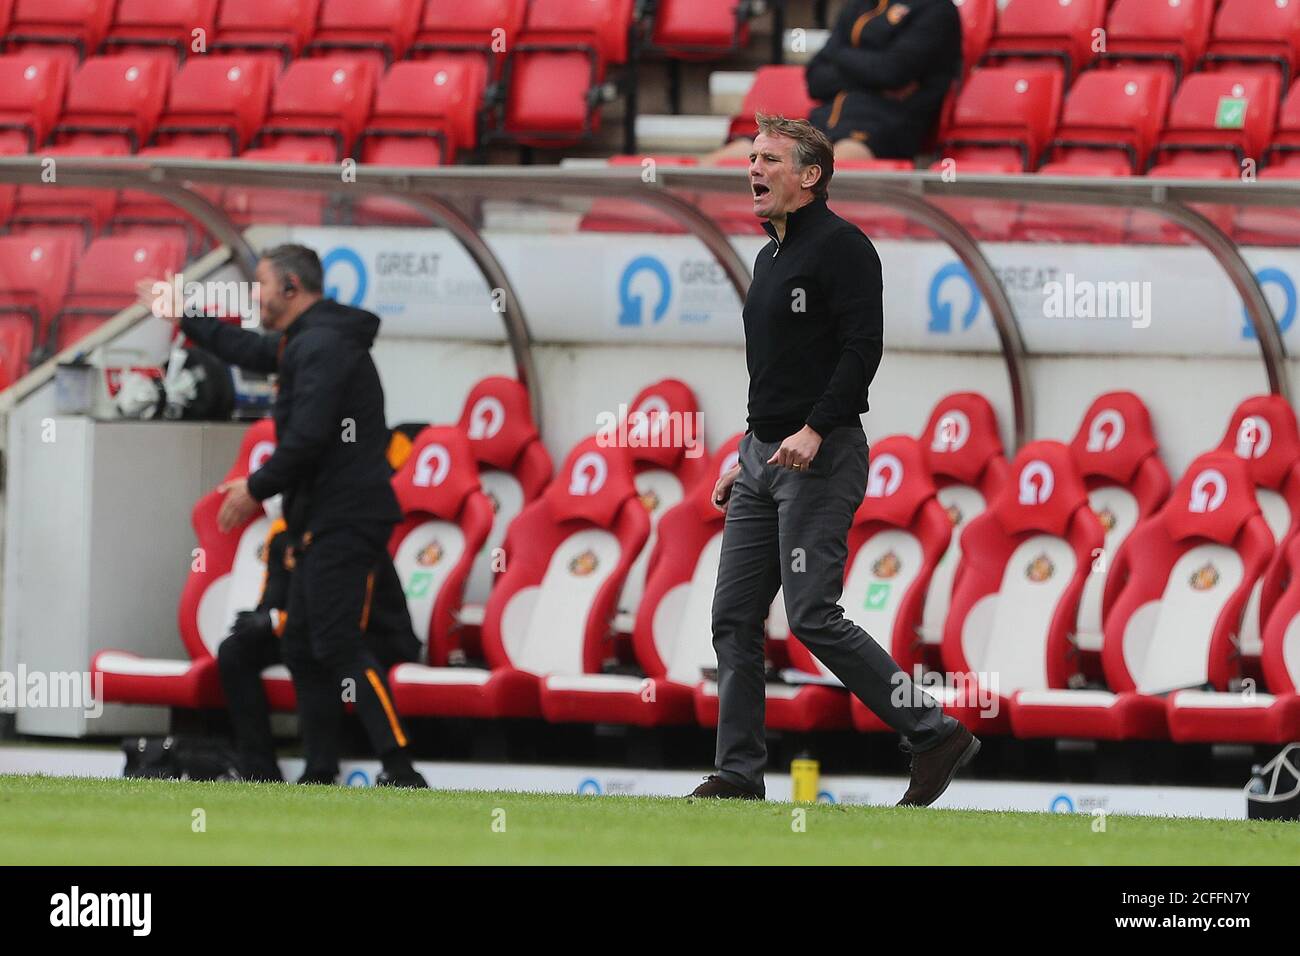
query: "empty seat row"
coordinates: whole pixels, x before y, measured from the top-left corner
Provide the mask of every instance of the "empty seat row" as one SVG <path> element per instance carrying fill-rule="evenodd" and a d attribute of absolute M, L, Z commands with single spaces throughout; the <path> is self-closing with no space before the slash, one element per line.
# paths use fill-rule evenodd
<path fill-rule="evenodd" d="M 299 77 L 323 97 L 321 116 L 347 99 L 346 110 L 367 113 L 375 86 L 392 85 L 393 108 L 413 120 L 444 119 L 429 125 L 431 136 L 449 137 L 454 128 L 456 143 L 442 143 L 432 162 L 477 143 L 480 119 L 497 135 L 530 145 L 562 145 L 586 138 L 597 130 L 611 69 L 627 63 L 633 23 L 632 0 L 484 0 L 456 4 L 435 0 L 277 0 L 270 2 L 195 0 L 174 4 L 148 0 L 120 0 L 115 23 L 104 40 L 103 7 L 94 0 L 57 0 L 38 15 L 19 3 L 21 17 L 6 36 L 5 49 L 25 57 L 56 63 L 63 73 L 75 73 L 82 58 L 101 59 L 93 53 L 130 56 L 134 64 L 150 63 L 140 85 L 162 100 L 167 80 L 177 71 L 177 51 L 232 56 L 260 64 L 272 80 L 282 67 L 291 70 L 310 57 L 365 68 L 365 77 L 346 72 L 340 80 L 332 70 L 306 72 Z M 163 103 L 148 103 L 137 127 L 151 124 Z M 402 68 L 409 62 L 435 61 L 440 69 Z M 215 67 L 203 76 L 212 87 L 222 86 Z M 207 56 L 180 58 L 186 67 L 202 62 Z M 441 107 L 430 114 L 430 99 Z M 409 138 L 413 124 L 401 128 Z"/>
<path fill-rule="evenodd" d="M 1271 741 L 1296 732 L 1294 626 L 1277 618 L 1300 609 L 1300 584 L 1288 570 L 1300 557 L 1296 526 L 1300 434 L 1289 406 L 1275 396 L 1248 400 L 1238 408 L 1220 447 L 1196 460 L 1172 491 L 1142 402 L 1129 393 L 1110 393 L 1093 403 L 1071 445 L 1034 441 L 1006 463 L 987 401 L 963 392 L 939 403 L 921 440 L 900 435 L 875 442 L 866 495 L 851 529 L 842 605 L 906 668 L 929 665 L 948 679 L 933 691 L 956 717 L 984 731 L 1044 735 Z M 528 467 L 532 498 L 520 486 L 495 523 L 483 521 L 481 468 L 518 475 L 528 447 L 540 448 L 521 386 L 492 378 L 474 389 L 458 427 L 422 431 L 394 481 L 407 516 L 391 544 L 426 651 L 425 661 L 397 666 L 391 675 L 394 697 L 408 716 L 523 717 L 657 726 L 717 720 L 709 616 L 723 519 L 707 498 L 715 478 L 735 464 L 739 435 L 697 462 L 685 484 L 667 461 L 635 461 L 639 451 L 592 436 L 574 446 L 553 481 L 542 450 Z M 213 707 L 221 700 L 211 656 L 236 610 L 255 601 L 256 555 L 257 524 L 217 543 L 213 502 L 204 498 L 194 513 L 200 540 L 218 560 L 193 577 L 182 601 L 183 638 L 192 660 L 160 663 L 106 650 L 95 661 L 108 700 Z M 786 642 L 789 667 L 768 689 L 768 725 L 792 730 L 883 729 L 798 642 L 796 631 Z M 634 606 L 631 653 L 638 671 L 608 670 L 612 627 L 640 554 L 651 553 Z M 504 524 L 503 569 L 491 584 L 480 616 L 466 614 L 460 597 L 477 561 L 496 561 L 489 525 Z M 197 634 L 201 593 L 228 576 L 242 585 L 229 591 L 225 617 Z M 235 470 L 247 471 L 274 438 L 266 422 L 251 428 Z M 1259 673 L 1268 681 L 1268 695 L 1231 695 L 1241 677 Z M 638 408 L 664 409 L 661 382 L 642 395 Z M 481 624 L 478 646 L 467 651 L 463 634 L 471 618 Z M 661 495 L 666 474 L 678 480 L 671 497 Z M 1234 715 L 1214 722 L 1207 711 Z"/>
<path fill-rule="evenodd" d="M 64 236 L 26 235 L 0 236 L 0 338 L 4 349 L 0 357 L 0 389 L 6 388 L 43 358 L 66 348 L 136 301 L 136 283 L 143 279 L 179 272 L 185 261 L 184 245 L 171 237 L 117 236 L 96 238 L 79 258 L 74 254 L 74 240 Z"/>
<path fill-rule="evenodd" d="M 1176 84 L 1196 68 L 1215 69 L 1228 65 L 1274 75 L 1285 88 L 1300 61 L 1300 10 L 1283 0 L 1009 0 L 1002 4 L 981 55 L 985 62 L 1040 60 L 1057 66 L 1067 79 L 1090 66 L 1137 65 L 1169 77 Z M 964 26 L 980 28 L 990 13 L 965 8 L 993 7 L 993 0 L 962 0 Z"/>
<path fill-rule="evenodd" d="M 246 56 L 211 56 L 191 60 L 172 77 L 157 61 L 128 54 L 89 58 L 69 76 L 64 65 L 33 52 L 0 56 L 0 118 L 4 122 L 0 148 L 9 154 L 106 155 L 137 153 L 145 155 L 221 158 L 286 142 L 298 144 L 300 155 L 335 162 L 357 150 L 362 161 L 386 161 L 385 146 L 417 138 L 430 144 L 422 154 L 411 153 L 411 162 L 429 166 L 453 160 L 457 149 L 473 147 L 477 141 L 477 100 L 464 63 L 453 59 L 400 62 L 381 77 L 364 61 L 299 60 L 279 76 L 265 62 Z"/>

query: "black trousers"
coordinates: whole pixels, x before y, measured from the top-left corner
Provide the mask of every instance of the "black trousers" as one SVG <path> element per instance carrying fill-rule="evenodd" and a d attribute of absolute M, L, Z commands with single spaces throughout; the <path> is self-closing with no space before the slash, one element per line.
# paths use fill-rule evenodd
<path fill-rule="evenodd" d="M 328 775 L 337 772 L 341 715 L 344 699 L 353 701 L 378 754 L 404 745 L 405 740 L 387 689 L 385 674 L 392 665 L 419 659 L 419 643 L 413 632 L 403 588 L 386 550 L 387 530 L 380 529 L 338 539 L 332 533 L 312 541 L 299 555 L 289 586 L 289 622 L 281 639 L 268 630 L 233 634 L 221 643 L 218 655 L 220 674 L 230 709 L 241 775 L 252 780 L 281 780 L 275 756 L 268 705 L 261 679 L 262 670 L 279 663 L 287 663 L 295 679 L 308 771 Z M 311 603 L 319 604 L 315 618 L 338 621 L 357 620 L 356 630 L 339 626 L 322 632 L 326 647 L 332 647 L 328 663 L 314 659 Z M 352 593 L 358 594 L 354 618 L 346 603 Z M 357 567 L 358 554 L 371 563 Z M 382 541 L 376 555 L 372 543 L 377 538 Z M 347 672 L 335 679 L 333 667 Z M 313 554 L 324 557 L 306 561 Z"/>
<path fill-rule="evenodd" d="M 764 621 L 778 588 L 782 587 L 790 629 L 855 696 L 904 737 L 912 751 L 918 753 L 937 745 L 958 726 L 929 695 L 916 692 L 910 679 L 876 640 L 846 616 L 841 605 L 848 532 L 864 494 L 868 473 L 868 442 L 861 427 L 839 427 L 828 432 L 809 468 L 798 472 L 767 463 L 781 442 L 763 442 L 746 433 L 739 446 L 741 472 L 733 487 L 725 521 L 712 614 L 713 644 L 717 655 L 719 715 L 715 764 L 721 777 L 737 785 L 763 794 L 767 753 L 765 732 Z"/>

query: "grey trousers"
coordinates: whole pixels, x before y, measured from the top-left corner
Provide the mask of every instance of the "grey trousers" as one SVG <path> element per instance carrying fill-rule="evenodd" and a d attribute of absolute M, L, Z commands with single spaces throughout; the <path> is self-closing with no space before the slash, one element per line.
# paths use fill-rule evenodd
<path fill-rule="evenodd" d="M 733 486 L 726 518 L 712 614 L 713 643 L 718 661 L 719 717 L 716 752 L 717 774 L 736 785 L 764 793 L 763 773 L 767 758 L 765 732 L 765 621 L 770 604 L 781 585 L 791 632 L 861 701 L 901 735 L 912 752 L 922 752 L 940 743 L 957 725 L 932 698 L 918 690 L 881 645 L 845 616 L 839 601 L 842 593 L 849 527 L 866 489 L 869 446 L 861 427 L 839 427 L 828 433 L 808 469 L 798 472 L 767 462 L 781 442 L 761 442 L 750 432 L 740 442 L 740 474 Z"/>

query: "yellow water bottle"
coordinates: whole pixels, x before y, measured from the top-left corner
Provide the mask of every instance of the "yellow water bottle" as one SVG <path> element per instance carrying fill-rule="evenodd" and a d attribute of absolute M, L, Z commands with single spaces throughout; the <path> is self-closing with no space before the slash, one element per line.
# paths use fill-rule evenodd
<path fill-rule="evenodd" d="M 805 803 L 817 802 L 820 780 L 820 764 L 809 752 L 805 751 L 797 755 L 791 762 L 792 798 L 794 802 Z"/>

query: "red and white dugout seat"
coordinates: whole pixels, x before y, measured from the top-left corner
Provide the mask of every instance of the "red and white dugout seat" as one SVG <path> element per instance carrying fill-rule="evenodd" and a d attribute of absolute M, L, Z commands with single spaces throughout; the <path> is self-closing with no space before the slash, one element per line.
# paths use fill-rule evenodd
<path fill-rule="evenodd" d="M 542 682 L 541 707 L 544 718 L 553 722 L 619 723 L 645 727 L 695 723 L 693 694 L 705 668 L 716 668 L 716 657 L 712 644 L 712 609 L 725 517 L 712 503 L 714 479 L 737 465 L 740 435 L 735 435 L 718 450 L 701 479 L 696 481 L 684 500 L 663 514 L 651 569 L 640 601 L 633 633 L 633 647 L 644 676 L 609 674 L 550 675 Z"/>
<path fill-rule="evenodd" d="M 921 627 L 923 642 L 937 647 L 942 643 L 955 572 L 961 561 L 961 534 L 971 520 L 982 513 L 1007 480 L 1008 468 L 994 410 L 988 400 L 975 392 L 951 393 L 937 403 L 920 438 L 926 453 L 928 468 L 936 487 L 938 500 L 948 511 L 953 531 L 948 551 L 935 570 L 926 597 Z"/>
<path fill-rule="evenodd" d="M 970 521 L 962 535 L 962 554 L 946 622 L 942 654 L 951 682 L 941 697 L 947 712 L 970 726 L 996 733 L 1007 726 L 1007 701 L 1018 691 L 1064 687 L 1070 673 L 1071 639 L 1085 582 L 1105 538 L 1100 521 L 1088 505 L 1087 490 L 1067 446 L 1055 441 L 1035 441 L 1023 447 L 1012 462 L 1009 480 L 984 513 Z"/>
<path fill-rule="evenodd" d="M 431 426 L 420 431 L 404 464 L 393 478 L 393 486 L 404 518 L 394 530 L 389 548 L 405 594 L 415 632 L 425 649 L 425 661 L 435 665 L 446 664 L 455 639 L 456 613 L 460 606 L 470 568 L 487 539 L 494 517 L 492 504 L 482 490 L 467 436 L 455 426 Z"/>
<path fill-rule="evenodd" d="M 1102 659 L 1109 690 L 1069 689 L 1068 663 L 1059 652 L 1049 653 L 1046 683 L 1021 683 L 1011 705 L 1012 728 L 1017 737 L 1064 737 L 1110 739 L 1163 739 L 1168 733 L 1165 693 L 1208 685 L 1223 690 L 1238 671 L 1233 639 L 1251 592 L 1273 554 L 1273 539 L 1256 503 L 1249 475 L 1241 460 L 1228 452 L 1213 451 L 1196 458 L 1157 515 L 1140 523 L 1118 551 L 1104 600 L 1105 636 Z"/>
<path fill-rule="evenodd" d="M 461 619 L 466 624 L 481 624 L 482 613 L 494 580 L 493 555 L 502 546 L 508 526 L 527 504 L 539 497 L 552 477 L 553 465 L 533 418 L 527 388 L 517 380 L 501 376 L 491 376 L 481 380 L 471 389 L 464 404 L 458 427 L 467 435 L 478 470 L 481 487 L 493 506 L 495 517 L 488 539 L 475 560 L 466 587 Z"/>
<path fill-rule="evenodd" d="M 214 489 L 199 500 L 191 515 L 198 543 L 190 573 L 182 591 L 178 616 L 181 639 L 190 660 L 172 660 L 143 657 L 129 652 L 107 649 L 98 652 L 91 661 L 92 672 L 103 678 L 103 699 L 107 702 L 146 704 L 186 708 L 221 707 L 224 700 L 215 655 L 239 612 L 257 606 L 265 576 L 265 543 L 273 519 L 263 513 L 230 534 L 219 532 L 216 518 L 225 495 Z M 266 418 L 251 425 L 244 435 L 237 458 L 225 480 L 239 479 L 258 469 L 276 448 L 272 421 Z M 267 685 L 274 706 L 293 706 L 292 686 L 286 668 L 268 668 Z"/>
<path fill-rule="evenodd" d="M 1261 652 L 1261 631 L 1285 585 L 1285 549 L 1290 538 L 1300 530 L 1300 431 L 1294 411 L 1283 397 L 1275 395 L 1261 395 L 1246 399 L 1235 410 L 1218 449 L 1234 453 L 1244 461 L 1255 485 L 1255 498 L 1278 546 L 1271 563 L 1251 596 L 1240 631 L 1240 653 L 1255 663 Z"/>
<path fill-rule="evenodd" d="M 934 570 L 948 547 L 952 527 L 945 509 L 938 503 L 920 443 L 908 436 L 890 436 L 873 445 L 867 487 L 848 534 L 844 584 L 840 600 L 846 616 L 867 631 L 908 672 L 921 662 L 918 628 L 926 591 Z M 861 729 L 888 730 L 845 691 L 837 678 L 795 636 L 788 642 L 791 668 L 783 673 L 789 683 L 767 685 L 767 725 L 774 729 L 800 731 L 845 729 L 852 720 L 861 721 Z M 704 723 L 717 723 L 717 683 L 704 681 L 697 691 L 697 714 Z"/>
<path fill-rule="evenodd" d="M 1290 582 L 1265 623 L 1261 662 L 1268 692 L 1262 692 L 1250 684 L 1237 693 L 1203 690 L 1182 690 L 1171 695 L 1167 702 L 1170 738 L 1180 742 L 1212 742 L 1282 743 L 1300 740 L 1300 644 L 1300 537 L 1294 537 L 1285 550 Z"/>
<path fill-rule="evenodd" d="M 632 459 L 637 492 L 651 520 L 650 538 L 633 564 L 619 601 L 618 630 L 626 633 L 632 630 L 644 587 L 648 565 L 655 544 L 659 519 L 681 501 L 708 465 L 707 448 L 700 428 L 698 400 L 688 385 L 676 379 L 665 379 L 644 388 L 635 398 L 620 424 L 626 431 L 627 448 Z"/>
<path fill-rule="evenodd" d="M 1088 576 L 1080 606 L 1076 638 L 1077 647 L 1081 652 L 1100 653 L 1102 648 L 1102 599 L 1104 584 L 1117 550 L 1139 521 L 1155 513 L 1169 495 L 1171 479 L 1160 457 L 1149 412 L 1140 398 L 1132 392 L 1118 391 L 1101 395 L 1090 405 L 1070 446 L 1077 467 L 1087 487 L 1090 506 L 1100 519 L 1105 535 L 1103 551 L 1094 562 L 1094 572 Z"/>
<path fill-rule="evenodd" d="M 481 637 L 489 668 L 399 664 L 389 673 L 394 699 L 404 716 L 491 717 L 540 717 L 539 686 L 543 675 L 598 673 L 607 650 L 616 601 L 631 565 L 649 535 L 649 519 L 636 494 L 631 465 L 624 448 L 604 446 L 592 435 L 573 448 L 559 474 L 539 499 L 527 506 L 510 526 L 504 545 L 505 568 L 492 590 L 485 611 Z"/>
<path fill-rule="evenodd" d="M 925 597 L 934 571 L 948 549 L 953 526 L 944 507 L 939 503 L 921 443 L 909 436 L 890 436 L 873 444 L 865 497 L 856 513 L 847 537 L 848 553 L 841 601 L 846 617 L 867 631 L 909 675 L 922 663 L 919 630 Z M 832 673 L 796 638 L 790 642 L 790 660 L 798 669 L 834 680 Z M 889 730 L 860 701 L 850 696 L 851 720 L 859 730 Z"/>

